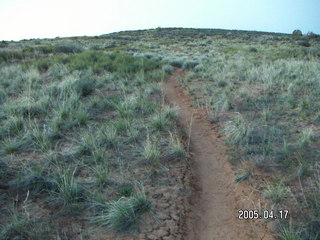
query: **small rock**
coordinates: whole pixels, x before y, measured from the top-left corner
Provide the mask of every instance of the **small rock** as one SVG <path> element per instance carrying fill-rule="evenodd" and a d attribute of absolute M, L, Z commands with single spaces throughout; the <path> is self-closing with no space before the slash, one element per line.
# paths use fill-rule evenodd
<path fill-rule="evenodd" d="M 158 238 L 159 239 L 162 237 L 169 235 L 168 231 L 166 229 L 162 228 L 158 230 L 158 232 L 157 230 L 155 234 Z"/>
<path fill-rule="evenodd" d="M 152 195 L 152 198 L 157 199 L 158 199 L 162 197 L 163 197 L 163 193 L 156 193 Z"/>
<path fill-rule="evenodd" d="M 169 218 L 168 214 L 161 213 L 160 212 L 157 216 L 158 219 L 164 221 L 164 220 L 168 220 Z"/>
<path fill-rule="evenodd" d="M 169 225 L 169 229 L 171 234 L 176 234 L 178 231 L 178 229 L 176 225 L 175 224 L 173 225 Z"/>
<path fill-rule="evenodd" d="M 143 233 L 148 233 L 153 231 L 153 228 L 151 224 L 145 224 L 141 226 L 140 231 Z"/>
<path fill-rule="evenodd" d="M 138 239 L 146 239 L 146 234 L 141 233 L 140 235 L 139 233 Z"/>
<path fill-rule="evenodd" d="M 179 216 L 175 213 L 171 213 L 170 215 L 173 220 L 178 221 L 179 220 Z"/>
<path fill-rule="evenodd" d="M 151 234 L 147 236 L 147 239 L 150 240 L 160 240 L 157 238 L 158 237 L 153 234 Z"/>
<path fill-rule="evenodd" d="M 175 238 L 171 236 L 167 236 L 162 239 L 164 240 L 175 240 Z"/>
<path fill-rule="evenodd" d="M 161 203 L 163 204 L 158 204 L 159 209 L 166 209 L 170 207 L 170 204 L 166 203 Z"/>

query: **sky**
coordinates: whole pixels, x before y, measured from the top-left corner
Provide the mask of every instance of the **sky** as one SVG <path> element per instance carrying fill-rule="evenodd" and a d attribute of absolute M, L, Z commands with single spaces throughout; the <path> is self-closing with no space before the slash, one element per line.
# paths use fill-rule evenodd
<path fill-rule="evenodd" d="M 161 27 L 210 28 L 248 30 L 289 33 L 296 29 L 300 29 L 303 33 L 312 32 L 320 35 L 320 0 L 195 0 L 78 0 L 0 0 L 0 40 L 16 40 L 38 38 L 48 38 L 78 36 L 95 36 L 108 33 L 129 30 L 147 29 Z"/>

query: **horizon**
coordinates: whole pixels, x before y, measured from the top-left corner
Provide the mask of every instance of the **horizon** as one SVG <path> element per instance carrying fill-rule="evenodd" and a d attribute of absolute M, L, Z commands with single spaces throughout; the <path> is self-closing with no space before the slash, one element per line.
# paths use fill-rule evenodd
<path fill-rule="evenodd" d="M 114 1 L 93 0 L 89 3 L 72 0 L 49 0 L 45 1 L 37 0 L 3 0 L 0 4 L 0 26 L 2 30 L 0 34 L 0 40 L 9 41 L 15 41 L 31 39 L 44 39 L 92 36 L 96 36 L 125 31 L 147 30 L 159 28 L 181 28 L 233 30 L 291 34 L 293 30 L 298 29 L 304 34 L 311 32 L 320 35 L 320 27 L 317 23 L 319 16 L 320 2 L 313 0 L 301 1 L 277 0 L 261 1 L 257 2 L 253 0 L 227 0 L 222 3 L 215 1 L 203 0 L 197 1 L 191 0 L 187 1 L 177 0 L 173 2 L 165 0 L 160 3 L 154 1 L 138 0 L 132 3 L 130 0 Z"/>
<path fill-rule="evenodd" d="M 50 39 L 62 39 L 66 38 L 66 39 L 70 38 L 74 38 L 89 37 L 89 38 L 99 36 L 115 34 L 125 32 L 145 31 L 155 30 L 160 29 L 185 29 L 204 30 L 215 30 L 232 31 L 236 31 L 253 32 L 277 34 L 286 34 L 291 35 L 292 33 L 275 32 L 265 31 L 254 30 L 238 29 L 233 29 L 213 28 L 201 28 L 183 27 L 157 27 L 155 28 L 139 29 L 123 30 L 112 32 L 105 33 L 97 35 L 84 35 L 64 36 L 59 36 L 47 38 L 46 37 L 42 38 L 28 38 L 17 40 L 1 40 L 0 38 L 0 41 L 14 42 L 25 41 L 33 40 Z M 304 36 L 308 33 L 303 33 Z"/>

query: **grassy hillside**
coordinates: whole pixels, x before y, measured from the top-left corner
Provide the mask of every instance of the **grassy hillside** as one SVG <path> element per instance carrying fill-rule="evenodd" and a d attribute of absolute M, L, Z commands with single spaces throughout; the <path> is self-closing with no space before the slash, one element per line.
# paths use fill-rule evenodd
<path fill-rule="evenodd" d="M 160 191 L 166 192 L 170 188 L 173 192 L 173 197 L 183 187 L 174 174 L 176 164 L 186 159 L 187 155 L 176 131 L 177 109 L 164 105 L 160 84 L 168 74 L 161 69 L 163 63 L 159 61 L 136 58 L 128 54 L 119 52 L 89 49 L 76 41 L 43 41 L 40 46 L 37 41 L 10 43 L 2 49 L 1 78 L 0 145 L 1 217 L 1 226 L 0 239 L 98 239 L 106 229 L 116 233 L 131 230 L 138 236 L 137 228 L 141 221 L 157 227 L 156 219 L 146 220 L 145 213 L 154 213 L 164 200 L 150 199 Z M 148 232 L 142 229 L 140 235 Z M 178 230 L 175 223 L 170 224 Z"/>
<path fill-rule="evenodd" d="M 173 196 L 181 197 L 178 192 L 185 187 L 174 173 L 177 164 L 184 163 L 187 157 L 176 126 L 178 110 L 165 106 L 160 84 L 176 67 L 185 69 L 187 74 L 179 80 L 193 99 L 193 104 L 207 112 L 209 121 L 219 129 L 229 147 L 230 160 L 236 173 L 235 181 L 249 185 L 269 202 L 267 209 L 288 209 L 291 220 L 277 223 L 280 239 L 320 239 L 320 167 L 319 163 L 320 131 L 320 38 L 315 36 L 297 36 L 273 33 L 202 29 L 159 29 L 121 32 L 93 37 L 83 37 L 27 40 L 0 43 L 0 141 L 1 225 L 0 239 L 81 239 L 95 239 L 94 229 L 100 225 L 99 232 L 110 228 L 114 233 L 137 229 L 141 221 L 156 224 L 146 216 L 162 204 L 153 194 L 171 188 Z M 142 227 L 142 234 L 149 232 Z"/>

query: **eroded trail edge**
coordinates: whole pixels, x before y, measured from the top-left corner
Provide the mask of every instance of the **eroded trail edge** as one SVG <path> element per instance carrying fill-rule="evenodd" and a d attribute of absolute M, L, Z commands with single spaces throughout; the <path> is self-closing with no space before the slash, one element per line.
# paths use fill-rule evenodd
<path fill-rule="evenodd" d="M 176 80 L 178 76 L 184 74 L 182 70 L 178 69 L 169 78 L 163 85 L 164 94 L 168 103 L 179 108 L 179 120 L 182 129 L 190 133 L 190 142 L 192 178 L 191 185 L 192 193 L 187 202 L 184 229 L 184 235 L 183 239 L 190 240 L 234 240 L 263 239 L 265 240 L 274 239 L 270 233 L 270 227 L 262 220 L 238 220 L 238 210 L 252 208 L 250 201 L 245 197 L 250 191 L 244 186 L 233 183 L 234 176 L 230 164 L 225 153 L 226 148 L 216 132 L 212 128 L 208 122 L 205 111 L 201 109 L 190 107 L 191 100 L 185 95 L 181 86 Z"/>

